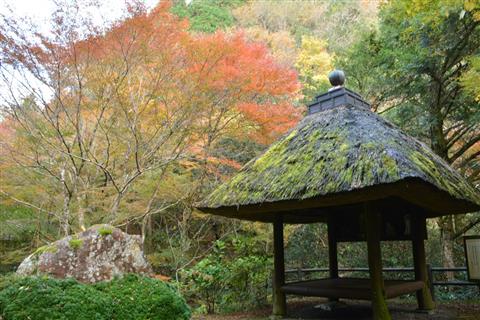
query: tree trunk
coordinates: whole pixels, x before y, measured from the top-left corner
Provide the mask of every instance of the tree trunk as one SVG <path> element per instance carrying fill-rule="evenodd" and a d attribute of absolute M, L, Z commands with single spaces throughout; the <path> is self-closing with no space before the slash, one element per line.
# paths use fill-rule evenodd
<path fill-rule="evenodd" d="M 445 120 L 444 115 L 442 112 L 441 98 L 443 93 L 441 84 L 437 81 L 433 80 L 432 89 L 432 103 L 429 109 L 430 113 L 430 137 L 432 150 L 447 162 L 449 161 L 448 152 L 448 146 L 446 140 L 445 133 L 443 129 Z M 454 267 L 453 238 L 453 223 L 452 216 L 447 216 L 438 218 L 437 222 L 441 232 L 442 258 L 444 268 L 450 268 Z M 451 272 L 447 272 L 447 280 L 453 280 L 455 275 Z"/>
<path fill-rule="evenodd" d="M 146 214 L 144 218 L 142 220 L 141 230 L 142 242 L 144 247 L 144 251 L 148 253 L 152 252 L 154 245 L 152 238 L 153 229 L 152 226 L 152 218 L 150 214 Z M 148 239 L 147 237 L 147 235 L 149 235 Z M 149 240 L 147 242 L 146 239 L 147 239 Z"/>
<path fill-rule="evenodd" d="M 64 236 L 68 236 L 70 227 L 69 224 L 70 213 L 70 209 L 69 205 L 70 205 L 71 196 L 66 185 L 65 173 L 65 168 L 61 168 L 60 173 L 61 181 L 63 189 L 63 203 L 62 214 L 60 223 L 60 227 L 62 232 Z"/>
<path fill-rule="evenodd" d="M 442 112 L 441 98 L 442 94 L 442 89 L 441 85 L 437 81 L 433 80 L 431 91 L 432 98 L 431 101 L 432 103 L 429 108 L 430 136 L 431 147 L 434 152 L 442 158 L 448 162 L 448 147 L 444 131 L 444 115 Z"/>
<path fill-rule="evenodd" d="M 118 193 L 116 196 L 112 205 L 109 222 L 111 224 L 113 224 L 113 221 L 116 219 L 118 211 L 123 195 L 123 193 Z"/>
<path fill-rule="evenodd" d="M 439 218 L 438 223 L 441 230 L 442 253 L 442 257 L 443 267 L 447 268 L 451 268 L 455 267 L 454 258 L 454 253 L 453 249 L 454 243 L 453 236 L 454 238 L 453 221 L 452 216 L 446 216 Z M 453 272 L 446 272 L 447 280 L 451 281 L 455 279 Z"/>
<path fill-rule="evenodd" d="M 79 227 L 81 231 L 85 231 L 86 230 L 85 223 L 85 208 L 83 199 L 84 198 L 80 195 L 77 196 L 78 210 L 78 221 Z"/>

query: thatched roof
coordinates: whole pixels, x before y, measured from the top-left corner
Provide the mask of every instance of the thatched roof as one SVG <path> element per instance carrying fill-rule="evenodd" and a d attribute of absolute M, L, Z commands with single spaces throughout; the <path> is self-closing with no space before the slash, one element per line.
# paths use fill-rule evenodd
<path fill-rule="evenodd" d="M 231 180 L 215 189 L 198 207 L 201 211 L 233 217 L 270 222 L 273 218 L 265 213 L 349 205 L 375 199 L 395 198 L 419 206 L 429 212 L 430 216 L 468 212 L 480 209 L 480 193 L 426 145 L 402 132 L 399 128 L 367 109 L 347 104 L 312 114 L 306 117 L 289 133 L 269 148 L 265 153 L 249 162 Z"/>

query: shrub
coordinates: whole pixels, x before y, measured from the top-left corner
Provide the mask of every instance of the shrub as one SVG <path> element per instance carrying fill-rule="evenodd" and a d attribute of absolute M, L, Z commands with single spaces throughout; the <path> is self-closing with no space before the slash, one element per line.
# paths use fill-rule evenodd
<path fill-rule="evenodd" d="M 250 308 L 254 308 L 267 304 L 268 286 L 271 278 L 272 262 L 268 257 L 252 255 L 250 256 L 240 257 L 232 261 L 228 266 L 229 270 L 227 279 L 228 290 L 222 300 L 222 304 L 224 311 L 248 310 Z"/>
<path fill-rule="evenodd" d="M 0 292 L 7 287 L 19 280 L 20 278 L 16 273 L 12 272 L 10 273 L 4 274 L 0 274 Z"/>
<path fill-rule="evenodd" d="M 192 268 L 183 272 L 184 291 L 190 299 L 200 304 L 198 310 L 204 310 L 209 313 L 219 312 L 228 312 L 246 310 L 265 305 L 269 294 L 268 284 L 271 278 L 271 258 L 259 249 L 259 242 L 254 239 L 240 236 L 227 242 L 217 241 L 214 248 L 213 252 L 200 261 Z"/>
<path fill-rule="evenodd" d="M 186 283 L 185 290 L 188 296 L 193 300 L 202 303 L 201 310 L 206 309 L 206 313 L 215 313 L 216 304 L 221 302 L 221 298 L 225 293 L 228 270 L 226 266 L 218 256 L 214 255 L 210 255 L 200 261 L 192 268 L 185 271 L 183 275 Z"/>
<path fill-rule="evenodd" d="M 82 284 L 73 279 L 53 279 L 45 277 L 9 278 L 8 285 L 0 291 L 0 319 L 9 320 L 31 319 L 40 320 L 46 319 L 53 320 L 67 319 L 76 320 L 85 320 L 89 319 L 106 320 L 114 319 L 123 320 L 165 319 L 178 320 L 190 319 L 190 311 L 185 302 L 172 287 L 160 281 L 135 275 L 127 275 L 123 278 L 115 279 L 110 282 L 98 283 L 94 285 Z"/>
<path fill-rule="evenodd" d="M 98 290 L 104 292 L 113 300 L 114 304 L 113 318 L 119 320 L 136 319 L 134 320 L 154 319 L 185 320 L 190 319 L 190 310 L 185 301 L 176 291 L 173 287 L 161 281 L 154 279 L 131 274 L 121 278 L 115 279 L 109 282 L 98 283 L 95 286 Z"/>
<path fill-rule="evenodd" d="M 0 314 L 6 320 L 34 319 L 38 320 L 49 319 L 74 319 L 78 320 L 99 319 L 110 319 L 113 303 L 110 297 L 103 294 L 91 286 L 78 283 L 77 281 L 72 279 L 63 280 L 33 277 L 31 278 L 23 278 L 11 284 L 0 292 Z"/>

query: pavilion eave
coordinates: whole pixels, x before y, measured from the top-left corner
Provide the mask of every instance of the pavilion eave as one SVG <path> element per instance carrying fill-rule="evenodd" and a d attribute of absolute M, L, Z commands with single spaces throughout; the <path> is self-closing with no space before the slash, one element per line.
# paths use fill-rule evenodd
<path fill-rule="evenodd" d="M 333 210 L 338 211 L 338 207 L 347 207 L 351 210 L 354 205 L 360 206 L 366 201 L 378 201 L 384 199 L 402 199 L 405 204 L 416 206 L 425 212 L 427 219 L 447 214 L 461 214 L 480 210 L 480 205 L 466 200 L 453 198 L 446 192 L 418 178 L 408 178 L 393 183 L 370 186 L 356 190 L 314 197 L 309 199 L 287 200 L 272 202 L 255 203 L 235 206 L 207 207 L 197 207 L 201 212 L 243 220 L 266 222 L 274 222 L 278 214 L 282 214 L 284 223 L 305 223 L 326 222 L 328 216 Z M 395 202 L 395 206 L 400 205 Z"/>

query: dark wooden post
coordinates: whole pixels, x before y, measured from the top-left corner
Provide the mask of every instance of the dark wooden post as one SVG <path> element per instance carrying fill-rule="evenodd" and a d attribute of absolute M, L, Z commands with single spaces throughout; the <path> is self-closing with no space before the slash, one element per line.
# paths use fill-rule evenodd
<path fill-rule="evenodd" d="M 328 234 L 328 239 L 329 261 L 329 278 L 339 278 L 338 269 L 338 262 L 337 241 L 335 231 L 334 221 L 334 217 L 329 217 L 327 222 Z M 340 299 L 334 298 L 329 298 L 329 301 L 334 302 L 338 301 Z"/>
<path fill-rule="evenodd" d="M 430 286 L 430 290 L 433 303 L 436 299 L 435 295 L 434 284 L 434 278 L 432 268 L 430 264 L 427 264 L 427 269 L 428 281 Z"/>
<path fill-rule="evenodd" d="M 381 220 L 380 214 L 372 205 L 368 203 L 364 205 L 364 219 L 367 242 L 369 270 L 371 285 L 373 320 L 390 320 L 391 318 L 386 302 L 384 283 L 382 271 L 381 249 L 380 244 Z"/>
<path fill-rule="evenodd" d="M 284 247 L 283 226 L 283 217 L 279 215 L 276 219 L 274 223 L 273 229 L 274 241 L 274 266 L 273 289 L 273 313 L 274 317 L 280 318 L 286 315 L 286 297 L 281 288 L 285 283 Z"/>
<path fill-rule="evenodd" d="M 424 242 L 424 237 L 426 229 L 426 219 L 422 216 L 416 216 L 412 221 L 412 240 L 413 256 L 415 275 L 415 280 L 424 282 L 424 287 L 416 293 L 419 311 L 426 311 L 433 310 L 435 307 L 432 297 L 431 290 L 432 282 L 431 284 L 432 279 L 429 279 L 426 261 Z"/>
<path fill-rule="evenodd" d="M 334 221 L 333 217 L 329 217 L 328 222 L 328 239 L 329 261 L 329 277 L 332 278 L 338 278 L 338 262 L 337 241 L 335 231 Z"/>

